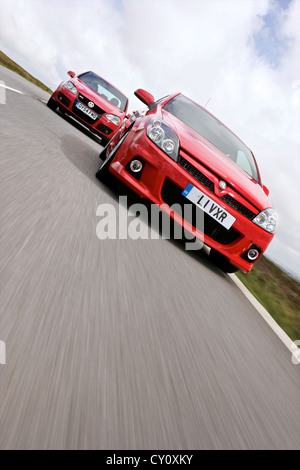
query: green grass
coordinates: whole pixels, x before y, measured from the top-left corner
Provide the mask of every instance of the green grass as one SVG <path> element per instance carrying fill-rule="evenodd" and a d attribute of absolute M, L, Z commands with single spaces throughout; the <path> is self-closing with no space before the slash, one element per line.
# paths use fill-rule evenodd
<path fill-rule="evenodd" d="M 280 326 L 293 341 L 300 340 L 300 284 L 295 280 L 290 277 L 265 257 L 261 257 L 255 264 L 251 271 L 246 274 L 238 271 L 237 276 L 257 299 L 265 308 Z"/>
<path fill-rule="evenodd" d="M 0 65 L 1 65 L 15 72 L 43 90 L 51 94 L 52 94 L 52 91 L 45 85 L 40 81 L 31 75 L 25 70 L 7 56 L 1 51 L 0 52 Z"/>

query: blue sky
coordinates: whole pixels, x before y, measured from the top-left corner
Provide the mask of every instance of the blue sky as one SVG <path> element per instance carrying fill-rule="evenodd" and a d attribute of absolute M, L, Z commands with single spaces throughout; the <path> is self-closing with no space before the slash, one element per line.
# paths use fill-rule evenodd
<path fill-rule="evenodd" d="M 290 38 L 282 32 L 281 27 L 282 18 L 290 6 L 291 0 L 273 0 L 270 4 L 267 14 L 261 15 L 262 25 L 259 31 L 254 35 L 255 47 L 258 55 L 268 62 L 271 66 L 275 68 L 279 66 L 282 58 L 289 47 Z"/>

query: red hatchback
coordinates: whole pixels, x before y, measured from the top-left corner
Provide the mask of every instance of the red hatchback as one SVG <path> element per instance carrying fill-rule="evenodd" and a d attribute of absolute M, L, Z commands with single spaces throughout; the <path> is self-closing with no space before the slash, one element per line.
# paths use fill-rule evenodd
<path fill-rule="evenodd" d="M 82 124 L 89 128 L 90 131 L 101 137 L 105 144 L 111 139 L 121 126 L 126 116 L 128 105 L 128 98 L 116 88 L 105 80 L 93 72 L 89 71 L 76 76 L 74 72 L 70 71 L 67 74 L 72 78 L 61 83 L 49 99 L 47 105 L 51 109 L 56 110 L 58 106 L 61 112 L 70 114 L 74 118 Z"/>
<path fill-rule="evenodd" d="M 153 96 L 144 90 L 136 90 L 135 95 L 150 108 L 142 114 L 136 113 L 124 125 L 99 156 L 104 160 L 95 176 L 104 181 L 112 175 L 118 178 L 138 194 L 158 205 L 189 232 L 211 247 L 210 254 L 214 262 L 225 272 L 233 272 L 239 269 L 245 272 L 250 271 L 254 263 L 264 252 L 273 238 L 278 220 L 278 216 L 268 197 L 269 190 L 263 185 L 255 159 L 250 149 L 234 134 L 210 113 L 196 103 L 179 93 L 168 96 L 155 102 Z"/>

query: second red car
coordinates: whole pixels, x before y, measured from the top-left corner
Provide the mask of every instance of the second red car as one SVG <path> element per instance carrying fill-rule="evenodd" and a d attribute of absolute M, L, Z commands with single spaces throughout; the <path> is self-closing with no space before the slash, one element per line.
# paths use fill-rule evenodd
<path fill-rule="evenodd" d="M 125 120 L 128 107 L 128 101 L 127 97 L 111 84 L 98 75 L 91 71 L 76 75 L 73 71 L 68 71 L 70 79 L 61 83 L 49 99 L 47 105 L 51 109 L 55 110 L 59 107 L 61 112 L 69 114 L 95 134 L 101 137 L 105 145 L 115 134 L 119 129 Z"/>

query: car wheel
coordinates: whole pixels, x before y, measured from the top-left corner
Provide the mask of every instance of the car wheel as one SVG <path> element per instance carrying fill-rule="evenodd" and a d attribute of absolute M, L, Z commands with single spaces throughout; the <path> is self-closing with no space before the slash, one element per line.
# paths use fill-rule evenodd
<path fill-rule="evenodd" d="M 105 183 L 108 184 L 112 183 L 115 179 L 109 170 L 110 163 L 111 163 L 119 148 L 125 139 L 128 134 L 127 132 L 121 139 L 116 146 L 108 158 L 105 158 L 108 145 L 108 143 L 105 148 L 104 148 L 100 154 L 100 159 L 104 160 L 101 164 L 97 172 L 96 173 L 96 178 Z"/>
<path fill-rule="evenodd" d="M 55 111 L 57 109 L 58 105 L 55 99 L 51 96 L 48 101 L 47 104 L 47 105 L 51 110 Z"/>
<path fill-rule="evenodd" d="M 229 273 L 233 273 L 238 271 L 239 269 L 230 263 L 227 258 L 214 249 L 211 249 L 210 254 L 210 258 L 213 263 L 220 269 L 224 272 Z"/>
<path fill-rule="evenodd" d="M 107 139 L 101 136 L 101 146 L 102 144 L 105 148 L 106 147 L 110 140 L 111 139 Z"/>
<path fill-rule="evenodd" d="M 108 145 L 109 144 L 107 144 L 100 153 L 99 156 L 100 159 L 104 161 L 106 158 L 106 153 Z"/>

